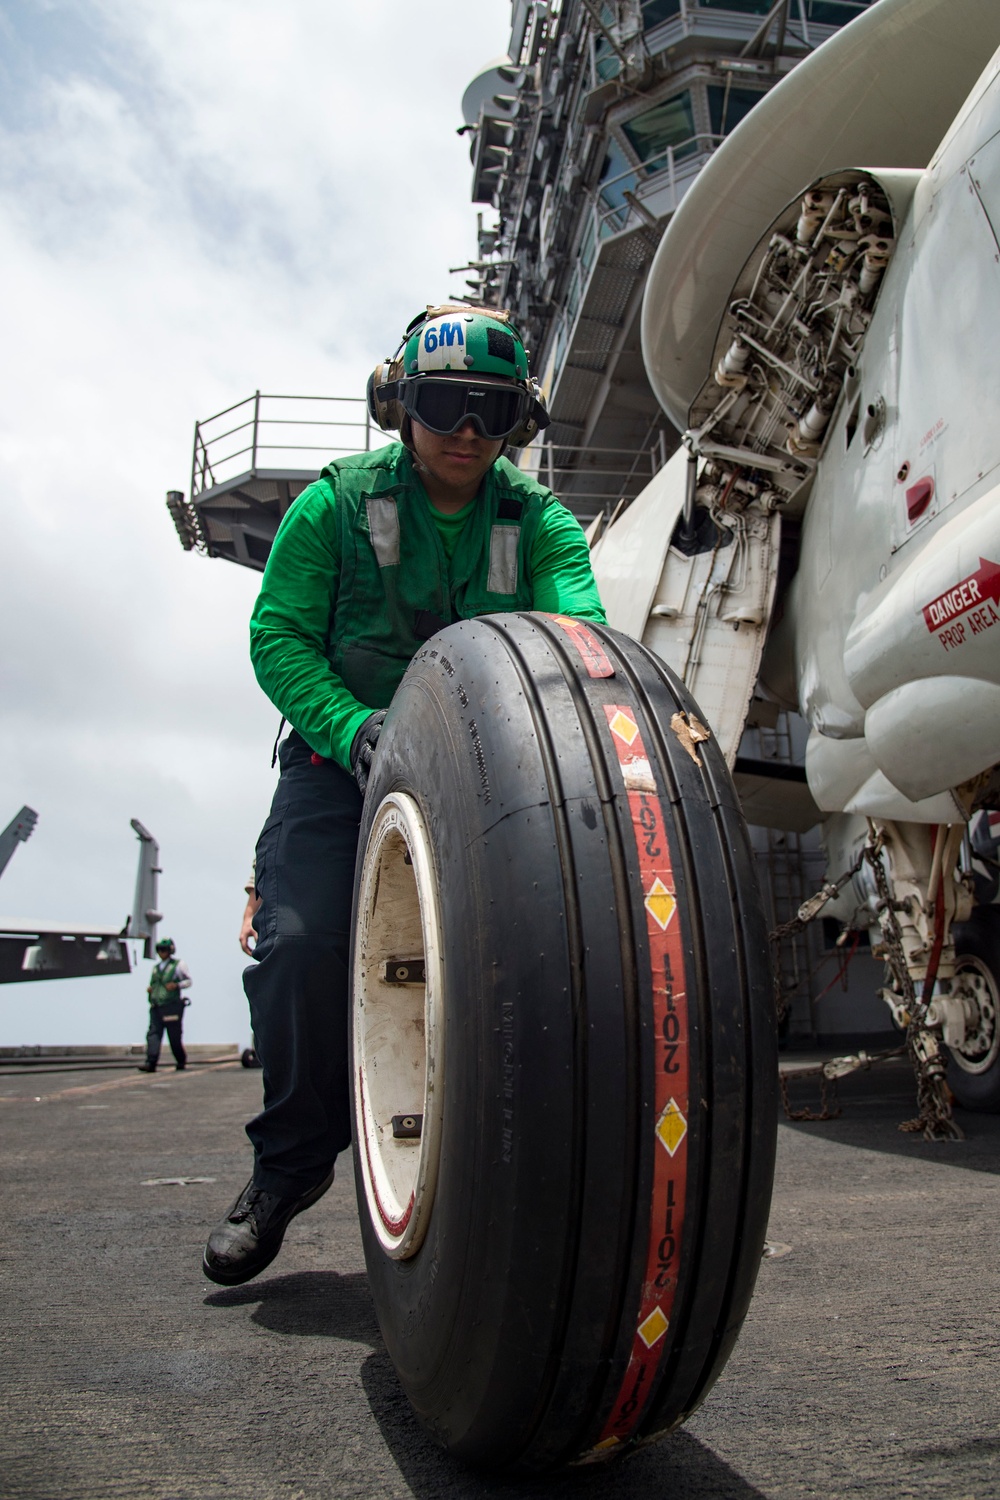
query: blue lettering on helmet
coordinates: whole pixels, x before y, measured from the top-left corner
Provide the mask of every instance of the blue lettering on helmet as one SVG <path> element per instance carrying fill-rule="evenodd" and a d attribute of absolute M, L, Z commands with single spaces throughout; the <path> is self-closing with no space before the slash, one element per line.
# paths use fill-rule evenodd
<path fill-rule="evenodd" d="M 439 348 L 450 347 L 456 343 L 460 346 L 464 346 L 464 336 L 461 323 L 443 321 L 427 327 L 423 335 L 423 346 L 426 353 L 433 353 Z"/>

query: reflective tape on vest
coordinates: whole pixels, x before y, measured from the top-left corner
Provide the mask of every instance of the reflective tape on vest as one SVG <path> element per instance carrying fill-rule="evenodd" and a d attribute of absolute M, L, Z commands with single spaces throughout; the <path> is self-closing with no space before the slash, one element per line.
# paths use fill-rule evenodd
<path fill-rule="evenodd" d="M 487 592 L 509 595 L 516 593 L 518 581 L 518 553 L 521 527 L 508 525 L 494 525 L 491 532 L 490 563 L 487 584 Z"/>
<path fill-rule="evenodd" d="M 398 565 L 400 560 L 400 533 L 398 511 L 395 499 L 368 496 L 365 500 L 371 541 L 379 568 Z"/>

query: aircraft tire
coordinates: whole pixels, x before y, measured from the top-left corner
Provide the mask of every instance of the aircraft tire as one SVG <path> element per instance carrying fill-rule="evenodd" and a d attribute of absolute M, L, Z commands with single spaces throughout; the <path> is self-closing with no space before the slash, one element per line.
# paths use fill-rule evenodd
<path fill-rule="evenodd" d="M 747 831 L 729 773 L 713 739 L 699 740 L 698 708 L 665 665 L 633 640 L 609 629 L 554 616 L 494 615 L 452 625 L 426 643 L 410 665 L 384 723 L 362 817 L 355 899 L 352 1040 L 356 1182 L 369 1280 L 385 1345 L 420 1421 L 454 1456 L 483 1466 L 531 1473 L 614 1452 L 677 1426 L 700 1404 L 732 1350 L 753 1291 L 767 1224 L 775 1150 L 777 1057 L 767 933 Z"/>
<path fill-rule="evenodd" d="M 955 938 L 958 972 L 966 971 L 972 974 L 981 998 L 981 1034 L 961 1053 L 951 1048 L 946 1080 L 959 1105 L 974 1112 L 1000 1113 L 1000 908 L 992 905 L 975 908 L 969 921 L 955 927 Z"/>

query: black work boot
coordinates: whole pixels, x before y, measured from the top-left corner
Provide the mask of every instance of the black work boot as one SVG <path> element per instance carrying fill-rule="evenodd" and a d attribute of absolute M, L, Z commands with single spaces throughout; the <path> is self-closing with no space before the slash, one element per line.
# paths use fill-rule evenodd
<path fill-rule="evenodd" d="M 142 1064 L 137 1066 L 137 1071 L 145 1073 L 152 1073 L 156 1071 L 157 1063 L 147 1060 Z"/>
<path fill-rule="evenodd" d="M 334 1179 L 334 1167 L 314 1188 L 299 1196 L 282 1197 L 255 1187 L 252 1179 L 239 1196 L 224 1219 L 211 1233 L 204 1251 L 203 1270 L 208 1278 L 221 1285 L 236 1285 L 252 1279 L 270 1264 L 279 1252 L 287 1225 L 294 1216 L 311 1206 L 328 1190 Z"/>

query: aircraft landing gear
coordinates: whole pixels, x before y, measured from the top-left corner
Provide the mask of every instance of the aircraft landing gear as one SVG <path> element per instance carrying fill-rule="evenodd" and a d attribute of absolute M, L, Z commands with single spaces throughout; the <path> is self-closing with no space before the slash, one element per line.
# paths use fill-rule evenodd
<path fill-rule="evenodd" d="M 875 905 L 882 939 L 881 948 L 891 976 L 891 989 L 881 991 L 898 1023 L 906 1028 L 906 1050 L 915 1071 L 919 1116 L 900 1125 L 901 1131 L 921 1131 L 927 1140 L 963 1139 L 963 1132 L 952 1117 L 952 1096 L 946 1083 L 947 1053 L 941 1042 L 945 1017 L 952 1013 L 955 961 L 953 917 L 966 914 L 972 899 L 966 886 L 956 878 L 962 825 L 942 825 L 932 832 L 929 826 L 886 821 L 874 825 L 875 835 L 866 852 L 877 895 Z"/>

